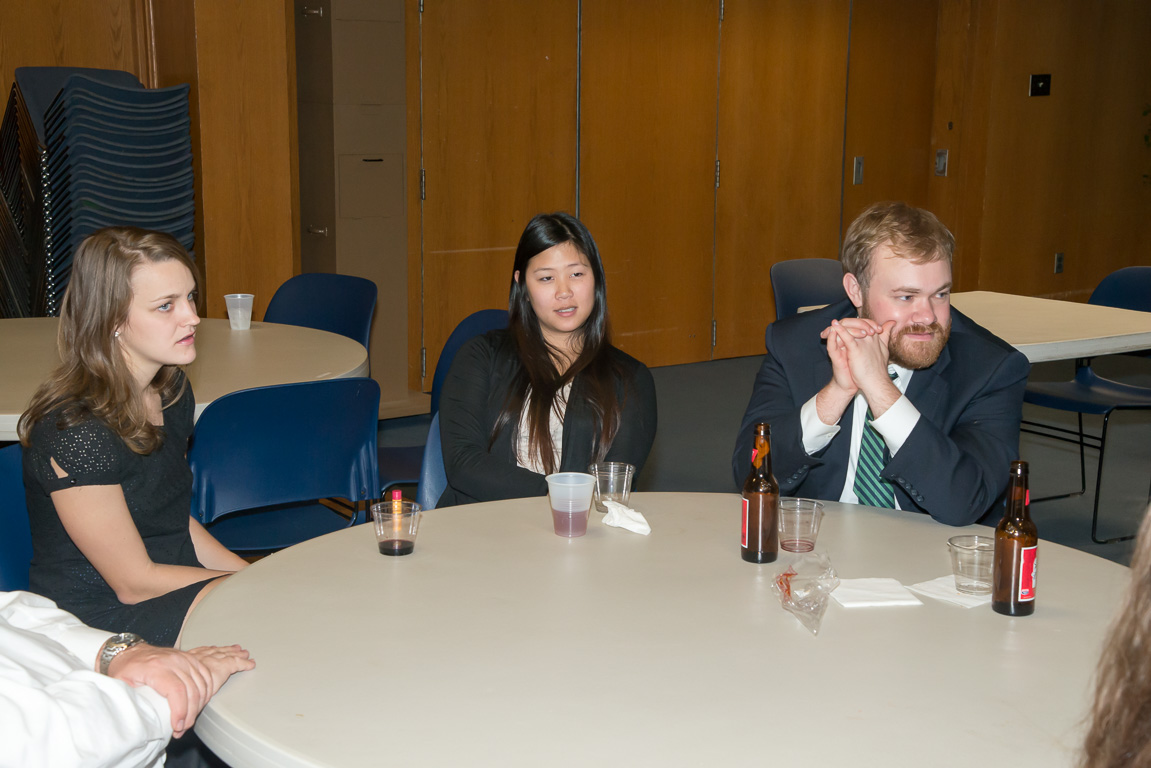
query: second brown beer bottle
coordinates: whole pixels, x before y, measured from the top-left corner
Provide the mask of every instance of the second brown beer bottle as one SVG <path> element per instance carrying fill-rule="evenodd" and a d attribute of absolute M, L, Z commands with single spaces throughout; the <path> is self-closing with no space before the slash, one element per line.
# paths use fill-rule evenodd
<path fill-rule="evenodd" d="M 756 563 L 768 563 L 776 560 L 778 552 L 778 530 L 779 486 L 772 472 L 770 445 L 770 426 L 764 422 L 755 426 L 755 446 L 752 456 L 751 469 L 742 489 L 742 520 L 741 557 L 746 561 Z"/>
<path fill-rule="evenodd" d="M 1035 608 L 1038 539 L 1037 528 L 1029 514 L 1028 462 L 1012 461 L 1007 492 L 1005 515 L 996 527 L 993 573 L 992 609 L 996 612 L 1010 616 L 1031 616 Z"/>

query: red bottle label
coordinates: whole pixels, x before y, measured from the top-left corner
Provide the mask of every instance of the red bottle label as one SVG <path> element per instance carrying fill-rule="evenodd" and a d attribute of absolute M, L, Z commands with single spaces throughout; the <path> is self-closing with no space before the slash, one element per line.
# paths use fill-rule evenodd
<path fill-rule="evenodd" d="M 741 547 L 746 548 L 748 545 L 748 529 L 749 507 L 749 502 L 747 498 L 742 498 L 742 522 Z"/>
<path fill-rule="evenodd" d="M 1018 575 L 1018 592 L 1017 599 L 1022 602 L 1034 601 L 1036 594 L 1037 546 L 1021 548 L 1020 571 Z"/>

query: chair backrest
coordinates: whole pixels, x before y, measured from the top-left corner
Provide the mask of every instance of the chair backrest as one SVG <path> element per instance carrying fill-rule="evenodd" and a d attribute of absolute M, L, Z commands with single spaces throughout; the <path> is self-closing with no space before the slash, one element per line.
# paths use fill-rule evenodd
<path fill-rule="evenodd" d="M 431 414 L 437 414 L 443 384 L 456 354 L 462 345 L 472 338 L 492 330 L 507 328 L 509 322 L 508 311 L 501 309 L 487 309 L 475 312 L 460 322 L 446 341 L 437 363 L 433 378 L 431 394 Z"/>
<path fill-rule="evenodd" d="M 1090 304 L 1140 311 L 1151 311 L 1151 266 L 1133 266 L 1117 270 L 1104 278 L 1093 292 L 1089 300 Z"/>
<path fill-rule="evenodd" d="M 29 568 L 32 557 L 32 545 L 22 472 L 22 453 L 19 443 L 0 449 L 0 591 L 27 590 L 29 585 Z"/>
<path fill-rule="evenodd" d="M 305 327 L 332 332 L 353 339 L 369 349 L 371 322 L 377 298 L 377 286 L 370 280 L 355 276 L 325 273 L 304 273 L 291 278 L 282 284 L 274 294 L 264 315 L 263 321 Z"/>
<path fill-rule="evenodd" d="M 434 509 L 447 484 L 440 437 L 438 412 L 432 417 L 427 440 L 424 449 L 423 458 L 417 490 L 417 500 L 422 510 Z"/>
<path fill-rule="evenodd" d="M 209 403 L 197 422 L 188 456 L 193 475 L 192 514 L 205 525 L 230 512 L 337 496 L 355 502 L 379 498 L 377 426 L 380 391 L 376 381 L 366 378 L 343 378 L 240 390 Z"/>
<path fill-rule="evenodd" d="M 776 320 L 797 314 L 801 307 L 832 304 L 847 298 L 843 286 L 843 273 L 841 264 L 838 260 L 818 258 L 806 258 L 779 262 L 772 265 L 770 273 L 776 308 Z"/>

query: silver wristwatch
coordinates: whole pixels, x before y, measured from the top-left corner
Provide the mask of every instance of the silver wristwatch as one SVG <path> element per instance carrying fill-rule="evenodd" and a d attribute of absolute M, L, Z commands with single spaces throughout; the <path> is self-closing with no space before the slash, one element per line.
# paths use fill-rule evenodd
<path fill-rule="evenodd" d="M 102 674 L 107 675 L 110 664 L 114 658 L 129 648 L 145 642 L 141 636 L 131 633 L 120 633 L 109 638 L 103 645 L 98 657 L 98 671 Z"/>

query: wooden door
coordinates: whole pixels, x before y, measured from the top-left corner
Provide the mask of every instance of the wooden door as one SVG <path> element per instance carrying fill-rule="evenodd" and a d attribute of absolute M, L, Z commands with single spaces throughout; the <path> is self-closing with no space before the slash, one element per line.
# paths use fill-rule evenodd
<path fill-rule="evenodd" d="M 595 237 L 604 261 L 615 344 L 650 366 L 707 360 L 711 356 L 716 100 L 719 0 L 646 0 L 642 2 L 583 0 L 581 26 L 580 179 L 580 216 Z"/>
<path fill-rule="evenodd" d="M 836 258 L 838 247 L 850 0 L 816 3 L 805 0 L 727 0 L 723 22 L 719 109 L 719 150 L 721 170 L 716 219 L 716 345 L 715 358 L 762 354 L 765 326 L 776 318 L 769 272 L 772 263 L 797 258 Z"/>
<path fill-rule="evenodd" d="M 477 309 L 506 307 L 515 246 L 528 220 L 538 212 L 576 209 L 577 0 L 505 0 L 495 3 L 466 0 L 437 0 L 425 3 L 417 18 L 421 73 L 420 156 L 424 173 L 424 200 L 413 203 L 420 211 L 421 263 L 412 264 L 419 272 L 422 307 L 422 346 L 426 356 L 421 388 L 428 391 L 442 345 L 459 321 Z"/>
<path fill-rule="evenodd" d="M 936 0 L 853 0 L 844 164 L 843 229 L 868 205 L 883 200 L 902 200 L 919 207 L 928 205 L 928 182 L 933 172 L 931 133 L 934 96 L 938 8 Z M 854 157 L 864 157 L 863 179 L 861 184 L 854 184 Z"/>

